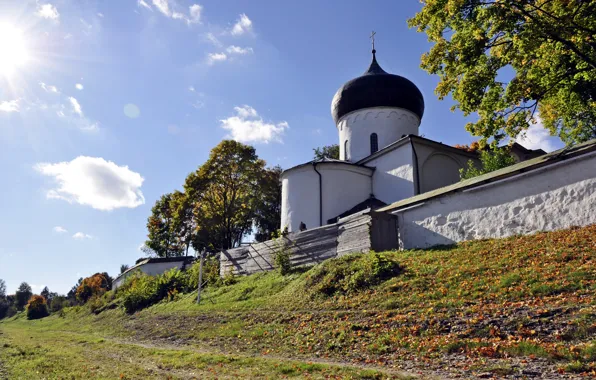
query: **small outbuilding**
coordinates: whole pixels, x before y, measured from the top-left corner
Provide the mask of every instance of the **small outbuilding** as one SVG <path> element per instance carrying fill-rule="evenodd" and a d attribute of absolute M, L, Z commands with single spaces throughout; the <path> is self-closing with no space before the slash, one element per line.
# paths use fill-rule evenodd
<path fill-rule="evenodd" d="M 119 275 L 113 280 L 112 289 L 116 289 L 121 286 L 126 278 L 135 272 L 140 271 L 148 275 L 152 275 L 153 276 L 161 274 L 173 268 L 177 268 L 181 270 L 184 270 L 192 264 L 195 260 L 195 258 L 191 256 L 183 256 L 181 257 L 159 258 L 141 258 L 136 261 L 135 265 Z"/>

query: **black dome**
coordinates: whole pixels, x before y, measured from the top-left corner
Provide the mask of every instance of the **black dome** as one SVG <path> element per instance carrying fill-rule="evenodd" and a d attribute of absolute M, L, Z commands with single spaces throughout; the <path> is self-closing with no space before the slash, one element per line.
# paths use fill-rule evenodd
<path fill-rule="evenodd" d="M 416 114 L 421 119 L 424 112 L 424 99 L 419 89 L 409 80 L 403 77 L 385 72 L 376 61 L 375 50 L 373 50 L 373 59 L 367 71 L 361 76 L 347 82 L 337 91 L 333 99 L 331 109 L 332 115 L 336 123 L 340 118 L 349 113 L 356 110 L 373 107 L 397 107 L 406 109 Z"/>

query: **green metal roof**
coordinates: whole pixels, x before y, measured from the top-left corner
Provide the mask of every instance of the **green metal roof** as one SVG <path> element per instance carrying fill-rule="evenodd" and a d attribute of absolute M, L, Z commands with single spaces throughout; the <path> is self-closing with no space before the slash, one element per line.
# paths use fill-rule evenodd
<path fill-rule="evenodd" d="M 424 193 L 399 201 L 377 210 L 381 212 L 395 211 L 399 209 L 406 208 L 433 198 L 454 192 L 475 187 L 500 180 L 523 172 L 527 172 L 535 169 L 553 164 L 574 157 L 589 153 L 596 150 L 596 138 L 584 143 L 562 149 L 525 161 L 482 175 Z"/>

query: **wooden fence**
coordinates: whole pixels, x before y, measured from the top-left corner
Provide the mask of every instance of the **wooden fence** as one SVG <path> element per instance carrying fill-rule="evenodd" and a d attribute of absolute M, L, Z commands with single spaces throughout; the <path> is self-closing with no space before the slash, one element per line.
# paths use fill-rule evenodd
<path fill-rule="evenodd" d="M 289 252 L 292 266 L 310 266 L 320 263 L 325 260 L 351 253 L 387 250 L 397 248 L 397 227 L 395 217 L 384 213 L 377 213 L 369 209 L 341 219 L 336 223 L 296 233 L 291 233 L 281 238 L 260 243 L 253 244 L 220 252 L 220 275 L 223 276 L 230 272 L 236 275 L 244 275 L 271 270 L 275 269 L 275 256 L 277 252 L 284 251 Z"/>

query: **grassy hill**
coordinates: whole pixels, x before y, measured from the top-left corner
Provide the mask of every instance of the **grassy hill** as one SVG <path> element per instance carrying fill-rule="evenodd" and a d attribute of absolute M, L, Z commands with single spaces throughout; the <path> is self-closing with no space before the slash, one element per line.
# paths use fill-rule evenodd
<path fill-rule="evenodd" d="M 21 315 L 0 324 L 0 379 L 3 373 L 15 378 L 60 378 L 72 373 L 75 378 L 218 377 L 405 378 L 414 376 L 443 378 L 461 376 L 466 378 L 515 377 L 570 378 L 596 374 L 596 225 L 590 227 L 497 240 L 478 241 L 434 249 L 352 255 L 328 261 L 310 269 L 297 269 L 287 276 L 274 272 L 227 280 L 231 284 L 209 287 L 200 306 L 195 303 L 196 293 L 170 294 L 168 299 L 133 314 L 125 313 L 119 294 L 110 294 L 101 307 L 80 306 L 41 320 L 28 321 Z"/>

